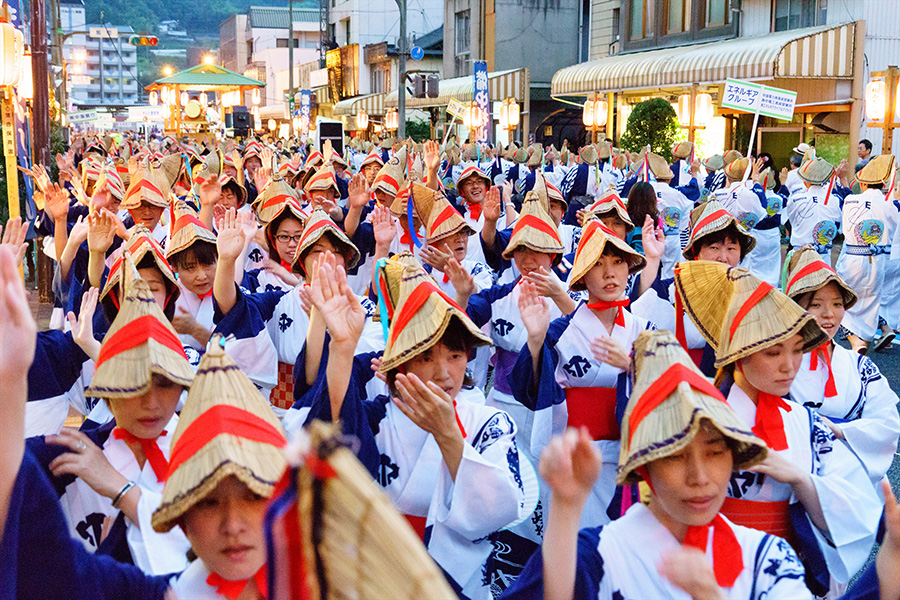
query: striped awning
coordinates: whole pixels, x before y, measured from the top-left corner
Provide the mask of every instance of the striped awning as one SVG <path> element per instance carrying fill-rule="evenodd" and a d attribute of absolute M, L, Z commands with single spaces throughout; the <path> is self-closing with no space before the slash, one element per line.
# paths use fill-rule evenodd
<path fill-rule="evenodd" d="M 337 117 L 340 116 L 356 116 L 360 109 L 364 110 L 368 115 L 382 115 L 385 113 L 384 106 L 385 93 L 375 93 L 366 95 L 358 96 L 340 101 L 333 106 L 333 115 Z"/>
<path fill-rule="evenodd" d="M 530 86 L 530 77 L 528 68 L 488 73 L 490 101 L 500 101 L 512 96 L 518 101 L 523 103 Z M 441 80 L 439 86 L 439 94 L 437 98 L 414 98 L 407 96 L 406 101 L 406 106 L 412 108 L 424 108 L 442 106 L 446 106 L 452 98 L 461 102 L 467 102 L 473 100 L 473 76 L 467 76 Z M 398 94 L 396 90 L 389 93 L 385 99 L 385 107 L 398 107 Z"/>
<path fill-rule="evenodd" d="M 852 78 L 856 26 L 855 21 L 834 26 L 825 26 L 773 33 L 762 36 L 738 38 L 709 43 L 618 55 L 576 65 L 557 71 L 552 79 L 551 92 L 553 96 L 588 95 L 592 93 L 650 89 L 698 84 L 719 84 L 730 78 L 749 80 L 771 80 L 777 78 Z"/>

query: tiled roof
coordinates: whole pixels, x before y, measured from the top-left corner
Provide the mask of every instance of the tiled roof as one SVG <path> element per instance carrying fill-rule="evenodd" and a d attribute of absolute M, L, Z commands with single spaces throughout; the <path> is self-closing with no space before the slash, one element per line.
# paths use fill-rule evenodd
<path fill-rule="evenodd" d="M 248 11 L 249 26 L 253 28 L 265 28 L 288 29 L 289 12 L 287 7 L 265 7 L 251 6 Z M 318 22 L 319 18 L 318 2 L 304 0 L 295 2 L 293 8 L 293 18 L 295 22 Z"/>

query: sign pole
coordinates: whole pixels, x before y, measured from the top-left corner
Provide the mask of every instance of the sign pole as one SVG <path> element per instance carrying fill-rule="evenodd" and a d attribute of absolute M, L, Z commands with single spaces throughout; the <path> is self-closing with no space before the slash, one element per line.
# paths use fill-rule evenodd
<path fill-rule="evenodd" d="M 6 87 L 2 93 L 2 107 L 0 111 L 2 115 L 2 126 L 3 152 L 5 160 L 9 218 L 13 219 L 20 216 L 18 177 L 15 134 L 15 122 L 13 96 L 12 87 Z"/>
<path fill-rule="evenodd" d="M 453 119 L 451 121 L 448 125 L 447 130 L 444 136 L 442 143 L 442 147 L 445 145 L 447 141 L 452 130 L 452 128 L 458 118 L 458 115 L 453 115 Z"/>

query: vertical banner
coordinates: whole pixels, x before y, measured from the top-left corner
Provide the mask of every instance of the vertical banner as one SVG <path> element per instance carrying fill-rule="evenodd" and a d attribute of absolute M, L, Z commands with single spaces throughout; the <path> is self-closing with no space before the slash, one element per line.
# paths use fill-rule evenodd
<path fill-rule="evenodd" d="M 27 169 L 31 169 L 31 149 L 28 120 L 28 107 L 25 99 L 16 96 L 14 102 L 16 155 L 20 166 Z M 29 222 L 29 240 L 33 235 L 33 221 L 37 212 L 32 199 L 32 192 L 33 182 L 30 177 L 24 177 L 25 191 L 25 204 L 26 216 Z M 25 34 L 24 27 L 22 20 L 20 0 L 9 0 L 8 4 L 10 15 L 10 23 Z"/>
<path fill-rule="evenodd" d="M 476 130 L 476 136 L 475 141 L 481 144 L 488 144 L 490 141 L 490 133 L 492 120 L 490 110 L 490 96 L 489 92 L 487 64 L 485 61 L 473 61 L 474 91 L 473 98 L 481 113 L 481 124 Z"/>
<path fill-rule="evenodd" d="M 308 134 L 309 128 L 309 124 L 311 113 L 311 90 L 304 89 L 300 91 L 299 115 L 301 122 L 301 129 L 305 128 L 304 134 Z"/>

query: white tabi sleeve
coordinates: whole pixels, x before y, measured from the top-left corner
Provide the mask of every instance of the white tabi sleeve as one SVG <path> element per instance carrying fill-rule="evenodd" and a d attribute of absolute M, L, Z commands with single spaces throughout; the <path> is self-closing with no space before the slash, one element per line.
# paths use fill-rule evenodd
<path fill-rule="evenodd" d="M 865 563 L 873 546 L 883 506 L 878 498 L 865 470 L 857 457 L 842 443 L 838 442 L 831 431 L 815 413 L 809 410 L 813 464 L 812 480 L 828 527 L 827 537 L 810 522 L 810 526 L 822 551 L 833 580 L 845 585 Z"/>
<path fill-rule="evenodd" d="M 126 519 L 126 536 L 135 564 L 146 573 L 156 575 L 168 574 L 182 571 L 188 566 L 187 553 L 191 545 L 179 527 L 175 527 L 167 533 L 156 533 L 151 524 L 152 513 L 160 506 L 162 494 L 141 486 L 141 495 L 137 507 L 139 523 L 135 524 Z"/>

